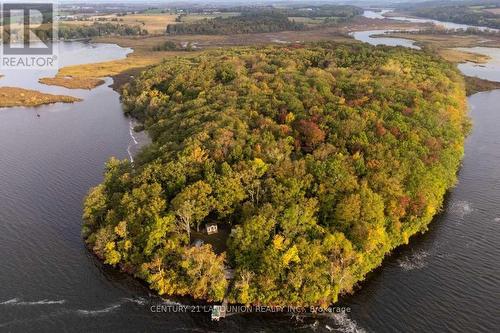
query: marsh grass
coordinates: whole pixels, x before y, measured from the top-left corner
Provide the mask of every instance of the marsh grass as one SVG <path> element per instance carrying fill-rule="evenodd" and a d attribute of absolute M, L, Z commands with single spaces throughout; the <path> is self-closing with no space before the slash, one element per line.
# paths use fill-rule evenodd
<path fill-rule="evenodd" d="M 0 107 L 32 106 L 36 106 L 61 102 L 64 103 L 71 103 L 81 101 L 81 99 L 70 96 L 60 95 L 55 95 L 42 93 L 37 91 L 20 88 L 12 87 L 0 87 Z"/>

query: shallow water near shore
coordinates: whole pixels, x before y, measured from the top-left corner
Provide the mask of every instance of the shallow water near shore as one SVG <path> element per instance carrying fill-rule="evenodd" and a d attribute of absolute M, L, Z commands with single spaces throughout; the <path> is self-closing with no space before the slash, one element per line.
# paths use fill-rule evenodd
<path fill-rule="evenodd" d="M 500 319 L 496 313 L 500 306 L 497 287 L 500 283 L 500 264 L 497 259 L 500 254 L 500 250 L 497 245 L 500 240 L 499 208 L 500 196 L 500 173 L 497 166 L 500 161 L 499 140 L 500 113 L 496 106 L 500 101 L 500 90 L 477 94 L 469 98 L 470 114 L 474 122 L 474 129 L 466 143 L 466 153 L 459 175 L 459 184 L 448 194 L 443 212 L 434 219 L 426 233 L 412 238 L 409 245 L 400 248 L 383 262 L 383 266 L 370 275 L 355 295 L 343 300 L 352 307 L 353 318 L 367 330 L 379 332 L 493 332 L 500 326 Z"/>
<path fill-rule="evenodd" d="M 43 86 L 44 92 L 73 95 L 85 99 L 80 103 L 47 105 L 37 108 L 20 108 L 0 109 L 0 284 L 0 331 L 13 332 L 99 331 L 120 332 L 154 331 L 181 332 L 427 332 L 493 332 L 500 326 L 498 287 L 500 283 L 500 209 L 498 204 L 500 200 L 500 131 L 500 90 L 478 94 L 469 98 L 474 129 L 466 144 L 466 154 L 459 175 L 459 183 L 449 194 L 443 211 L 432 223 L 428 232 L 412 238 L 409 245 L 401 247 L 385 260 L 383 265 L 370 275 L 355 294 L 340 300 L 342 305 L 351 307 L 351 312 L 296 319 L 277 314 L 234 314 L 217 323 L 211 322 L 208 313 L 153 313 L 150 306 L 161 304 L 187 304 L 189 300 L 173 299 L 169 302 L 150 294 L 142 283 L 99 262 L 85 249 L 80 235 L 83 198 L 90 187 L 101 182 L 105 162 L 109 157 L 128 158 L 137 150 L 141 141 L 130 129 L 131 121 L 123 116 L 118 94 L 108 87 L 108 83 L 90 91 Z M 69 45 L 79 53 L 82 61 L 93 62 L 95 58 L 94 47 L 87 44 L 76 43 Z M 115 46 L 105 52 L 118 58 L 124 57 L 128 51 Z M 20 78 L 6 76 L 0 84 L 5 85 L 4 79 L 23 84 Z M 30 78 L 27 88 L 36 89 L 40 85 Z M 479 69 L 475 74 L 483 75 Z"/>
<path fill-rule="evenodd" d="M 402 38 L 380 37 L 385 34 L 390 32 L 390 30 L 372 30 L 368 31 L 359 31 L 351 33 L 352 37 L 357 40 L 363 41 L 372 45 L 400 46 L 408 48 L 417 49 L 421 48 L 415 44 L 416 42 L 410 39 Z"/>
<path fill-rule="evenodd" d="M 425 234 L 412 237 L 409 245 L 399 248 L 385 260 L 382 266 L 370 275 L 353 296 L 345 298 L 344 302 L 352 307 L 352 318 L 367 331 L 386 332 L 418 331 L 425 332 L 493 332 L 500 326 L 500 319 L 496 313 L 500 307 L 498 288 L 500 284 L 500 262 L 496 259 L 500 254 L 500 250 L 497 245 L 500 241 L 500 171 L 498 167 L 500 160 L 500 131 L 500 108 L 500 89 L 469 96 L 470 116 L 474 124 L 472 133 L 466 140 L 465 155 L 458 177 L 458 184 L 447 196 L 443 211 L 434 220 Z M 481 66 L 471 63 L 462 64 L 457 67 L 466 75 L 500 82 L 500 48 L 463 48 L 462 50 L 488 55 L 492 58 L 490 62 Z M 376 38 L 369 37 L 360 40 L 373 44 Z"/>

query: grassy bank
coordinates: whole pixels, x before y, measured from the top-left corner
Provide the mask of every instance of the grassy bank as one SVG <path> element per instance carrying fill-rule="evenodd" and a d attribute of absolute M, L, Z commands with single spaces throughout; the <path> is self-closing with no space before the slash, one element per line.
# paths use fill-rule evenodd
<path fill-rule="evenodd" d="M 85 77 L 79 76 L 81 77 L 63 76 L 59 75 L 53 78 L 42 78 L 38 81 L 43 84 L 50 85 L 59 86 L 64 87 L 70 89 L 86 89 L 90 90 L 100 85 L 104 84 L 105 81 L 103 79 L 91 77 Z"/>
<path fill-rule="evenodd" d="M 453 35 L 448 34 L 444 35 L 425 34 L 407 33 L 402 32 L 400 33 L 391 33 L 372 36 L 375 37 L 384 37 L 409 39 L 415 41 L 417 45 L 425 49 L 431 50 L 446 60 L 456 63 L 468 62 L 481 63 L 485 63 L 490 59 L 487 56 L 471 52 L 462 51 L 454 49 L 460 47 L 469 47 L 478 46 L 480 41 L 477 36 L 469 35 L 465 36 Z"/>
<path fill-rule="evenodd" d="M 498 82 L 490 81 L 474 77 L 470 77 L 466 76 L 465 78 L 466 88 L 467 95 L 469 96 L 474 94 L 480 92 L 488 91 L 496 89 L 500 89 L 500 82 Z"/>
<path fill-rule="evenodd" d="M 44 78 L 40 80 L 41 83 L 61 86 L 73 89 L 91 89 L 103 83 L 102 77 L 129 77 L 134 75 L 151 65 L 157 64 L 164 58 L 186 53 L 181 51 L 153 51 L 153 47 L 159 44 L 165 38 L 153 37 L 101 37 L 91 40 L 97 43 L 113 43 L 125 47 L 130 47 L 135 50 L 125 58 L 111 61 L 71 66 L 61 68 L 55 78 Z"/>
<path fill-rule="evenodd" d="M 447 33 L 402 33 L 393 33 L 384 35 L 384 37 L 405 38 L 416 41 L 416 44 L 439 55 L 446 60 L 455 63 L 461 63 L 470 62 L 478 64 L 487 63 L 491 58 L 486 55 L 456 49 L 459 48 L 470 48 L 479 46 L 488 47 L 498 47 L 500 44 L 500 38 L 496 36 L 489 36 L 486 40 L 479 35 L 467 34 L 468 35 L 458 34 L 455 35 Z M 464 76 L 466 85 L 466 91 L 468 96 L 480 92 L 496 89 L 500 89 L 500 83 L 473 77 Z"/>

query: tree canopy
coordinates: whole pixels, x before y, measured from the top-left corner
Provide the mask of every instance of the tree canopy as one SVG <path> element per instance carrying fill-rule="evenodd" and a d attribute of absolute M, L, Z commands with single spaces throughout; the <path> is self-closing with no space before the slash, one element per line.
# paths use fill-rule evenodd
<path fill-rule="evenodd" d="M 422 51 L 357 44 L 323 43 L 319 44 L 209 51 L 197 56 L 171 59 L 145 72 L 123 91 L 124 112 L 142 121 L 153 142 L 141 152 L 134 163 L 113 159 L 107 164 L 104 182 L 90 192 L 85 202 L 83 234 L 89 248 L 106 262 L 147 281 L 153 289 L 164 295 L 186 295 L 214 301 L 222 299 L 230 283 L 223 278 L 225 265 L 235 269 L 235 278 L 228 293 L 230 301 L 246 304 L 328 305 L 336 301 L 339 295 L 346 293 L 371 270 L 380 265 L 385 255 L 417 232 L 423 232 L 442 204 L 445 192 L 454 185 L 463 150 L 464 137 L 469 127 L 463 80 L 454 66 Z M 193 246 L 192 234 L 202 225 L 214 221 L 231 229 L 226 251 L 217 254 L 210 244 Z"/>
<path fill-rule="evenodd" d="M 146 35 L 148 34 L 147 30 L 143 29 L 139 26 L 131 26 L 115 23 L 108 23 L 95 22 L 90 25 L 67 25 L 62 24 L 59 28 L 58 37 L 64 40 L 73 39 L 91 38 L 91 37 L 111 35 L 129 36 Z"/>
<path fill-rule="evenodd" d="M 290 31 L 299 30 L 303 30 L 307 27 L 301 23 L 297 23 L 290 19 L 285 15 L 278 11 L 262 10 L 248 11 L 242 12 L 240 16 L 222 17 L 218 17 L 211 19 L 204 19 L 188 23 L 183 23 L 169 24 L 166 29 L 167 34 L 230 34 L 255 33 L 276 32 L 290 30 Z"/>

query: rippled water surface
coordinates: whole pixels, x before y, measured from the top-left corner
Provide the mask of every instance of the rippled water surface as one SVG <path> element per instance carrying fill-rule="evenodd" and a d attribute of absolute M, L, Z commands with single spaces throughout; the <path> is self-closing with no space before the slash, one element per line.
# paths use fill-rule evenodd
<path fill-rule="evenodd" d="M 494 332 L 500 327 L 498 312 L 500 308 L 500 233 L 500 140 L 500 90 L 475 94 L 469 98 L 470 114 L 474 125 L 472 133 L 466 141 L 464 161 L 458 175 L 459 181 L 456 187 L 450 191 L 443 211 L 432 223 L 428 232 L 411 239 L 410 244 L 399 249 L 384 262 L 383 266 L 372 274 L 357 293 L 345 300 L 353 309 L 352 317 L 359 325 L 358 330 L 384 332 Z M 479 47 L 462 50 L 489 55 L 492 59 L 489 63 L 481 66 L 470 63 L 458 65 L 463 74 L 500 82 L 500 49 Z M 376 43 L 376 39 L 365 34 L 358 39 L 371 44 Z"/>
<path fill-rule="evenodd" d="M 498 245 L 500 241 L 500 151 L 500 108 L 500 90 L 477 94 L 469 98 L 474 129 L 466 144 L 466 154 L 459 175 L 459 183 L 448 195 L 444 211 L 431 223 L 428 233 L 412 238 L 409 245 L 399 249 L 383 263 L 383 267 L 374 272 L 355 295 L 346 300 L 353 308 L 353 317 L 366 331 L 385 332 L 495 332 L 500 326 L 498 311 L 500 307 L 500 260 L 500 249 Z"/>

